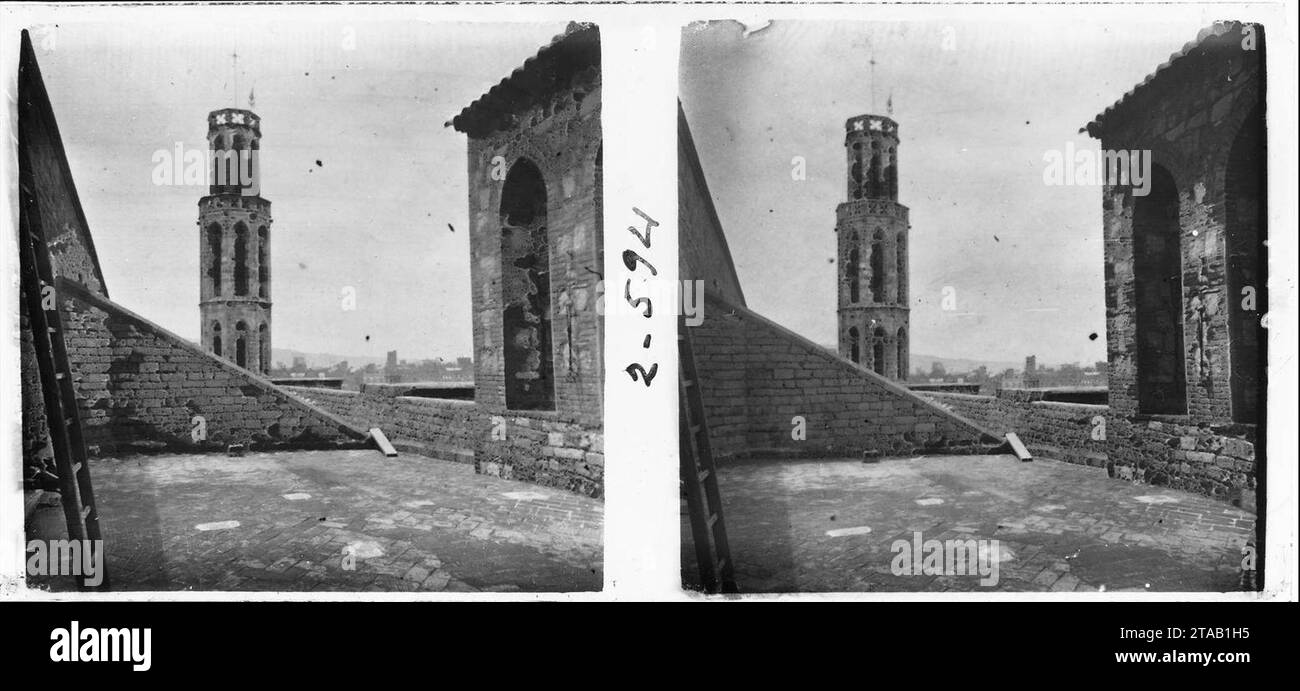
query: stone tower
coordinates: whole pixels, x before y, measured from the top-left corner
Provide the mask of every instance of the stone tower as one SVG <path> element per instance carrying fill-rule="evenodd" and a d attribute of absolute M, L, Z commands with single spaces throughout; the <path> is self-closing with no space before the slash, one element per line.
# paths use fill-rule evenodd
<path fill-rule="evenodd" d="M 270 203 L 260 195 L 260 172 L 258 162 L 260 143 L 260 118 L 252 111 L 229 108 L 211 112 L 208 117 L 208 139 L 211 156 L 211 177 L 209 194 L 199 201 L 201 301 L 200 305 L 202 344 L 205 349 L 259 374 L 269 373 L 271 354 L 271 314 L 269 234 L 271 224 Z"/>
<path fill-rule="evenodd" d="M 874 115 L 862 115 L 847 120 L 845 142 L 848 164 L 847 201 L 837 206 L 838 262 L 838 306 L 839 350 L 841 355 L 883 376 L 904 381 L 908 375 L 908 333 L 909 325 L 907 253 L 908 209 L 897 202 L 898 182 L 897 151 L 899 142 L 897 124 L 891 118 Z"/>

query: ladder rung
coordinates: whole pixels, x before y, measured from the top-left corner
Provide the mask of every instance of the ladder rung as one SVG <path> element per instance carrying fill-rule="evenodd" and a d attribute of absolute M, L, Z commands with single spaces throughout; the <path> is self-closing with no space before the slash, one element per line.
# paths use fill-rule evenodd
<path fill-rule="evenodd" d="M 695 384 L 694 380 L 682 380 L 682 385 L 685 387 L 690 387 L 695 385 Z"/>
<path fill-rule="evenodd" d="M 90 515 L 94 508 L 93 505 L 87 505 L 82 508 L 81 513 L 81 518 L 84 520 Z"/>
<path fill-rule="evenodd" d="M 53 334 L 57 333 L 57 329 L 53 327 L 47 327 L 47 333 Z"/>
<path fill-rule="evenodd" d="M 80 472 L 83 466 L 82 462 L 75 462 L 72 466 L 72 471 L 74 475 Z"/>
<path fill-rule="evenodd" d="M 65 373 L 61 372 L 56 372 L 54 377 L 58 380 L 63 380 L 65 377 Z"/>
<path fill-rule="evenodd" d="M 715 511 L 715 513 L 710 514 L 707 523 L 708 526 L 711 530 L 716 523 L 718 519 L 718 515 Z"/>
<path fill-rule="evenodd" d="M 691 435 L 698 435 L 702 429 L 700 425 L 696 425 L 692 424 L 690 427 Z"/>
<path fill-rule="evenodd" d="M 711 473 L 708 469 L 704 469 L 699 471 L 698 477 L 700 482 L 705 482 Z"/>

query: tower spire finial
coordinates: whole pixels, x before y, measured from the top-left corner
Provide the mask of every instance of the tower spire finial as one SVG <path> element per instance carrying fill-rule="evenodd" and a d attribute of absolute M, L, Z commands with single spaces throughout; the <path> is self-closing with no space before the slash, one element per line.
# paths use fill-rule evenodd
<path fill-rule="evenodd" d="M 236 48 L 232 50 L 232 81 L 234 101 L 234 107 L 238 108 L 238 73 L 237 60 L 238 62 L 237 45 Z"/>
<path fill-rule="evenodd" d="M 873 50 L 869 59 L 870 73 L 870 80 L 869 84 L 871 105 L 871 112 L 874 113 L 876 108 L 875 105 L 875 81 L 874 77 L 876 61 L 874 59 L 874 50 Z"/>

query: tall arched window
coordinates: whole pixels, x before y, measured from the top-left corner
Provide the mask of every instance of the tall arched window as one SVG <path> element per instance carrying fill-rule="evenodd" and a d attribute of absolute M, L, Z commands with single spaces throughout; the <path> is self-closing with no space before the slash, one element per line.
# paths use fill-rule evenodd
<path fill-rule="evenodd" d="M 896 237 L 895 249 L 896 255 L 896 303 L 905 306 L 908 301 L 908 275 L 906 267 L 907 253 L 905 233 L 899 232 Z"/>
<path fill-rule="evenodd" d="M 257 233 L 258 277 L 258 298 L 269 299 L 269 236 L 267 226 L 259 226 Z"/>
<path fill-rule="evenodd" d="M 553 410 L 555 406 L 551 325 L 552 314 L 549 275 L 549 242 L 547 222 L 547 192 L 543 176 L 535 165 L 522 157 L 511 168 L 503 185 L 500 212 L 501 236 L 501 277 L 506 407 L 515 410 Z"/>
<path fill-rule="evenodd" d="M 1237 134 L 1229 152 L 1225 181 L 1225 232 L 1227 259 L 1230 380 L 1232 420 L 1244 423 L 1257 424 L 1263 401 L 1267 338 L 1261 326 L 1261 317 L 1268 308 L 1266 251 L 1263 243 L 1267 235 L 1267 149 L 1261 110 L 1257 105 Z"/>
<path fill-rule="evenodd" d="M 212 324 L 213 344 L 213 353 L 218 356 L 222 356 L 222 345 L 221 326 L 219 322 L 215 322 Z"/>
<path fill-rule="evenodd" d="M 877 327 L 874 332 L 872 342 L 873 369 L 878 375 L 886 376 L 885 347 L 886 333 L 883 327 Z"/>
<path fill-rule="evenodd" d="M 213 287 L 213 296 L 220 296 L 222 292 L 222 254 L 223 248 L 222 227 L 216 223 L 211 223 L 206 230 L 209 253 L 209 265 L 207 269 L 207 274 Z"/>
<path fill-rule="evenodd" d="M 883 173 L 883 186 L 887 199 L 896 199 L 898 190 L 898 174 L 895 150 L 892 146 L 887 153 L 887 161 Z"/>
<path fill-rule="evenodd" d="M 234 292 L 236 296 L 247 296 L 249 287 L 248 282 L 248 230 L 246 225 L 241 221 L 235 224 L 234 261 L 233 279 L 234 283 Z"/>
<path fill-rule="evenodd" d="M 247 328 L 245 322 L 239 321 L 236 325 L 235 362 L 239 367 L 247 367 Z"/>
<path fill-rule="evenodd" d="M 850 170 L 850 174 L 853 185 L 853 199 L 861 199 L 863 196 L 863 155 L 861 142 L 855 142 L 852 146 L 854 153 L 854 158 Z"/>
<path fill-rule="evenodd" d="M 858 238 L 855 233 L 852 240 L 852 247 L 848 255 L 845 271 L 849 286 L 849 296 L 851 304 L 859 302 L 860 296 L 860 282 L 861 276 L 860 257 L 860 253 L 858 245 Z"/>
<path fill-rule="evenodd" d="M 269 374 L 270 364 L 270 352 L 269 331 L 266 323 L 261 323 L 258 329 L 258 347 L 259 359 L 258 363 L 259 369 L 263 374 Z"/>
<path fill-rule="evenodd" d="M 850 360 L 856 363 L 860 364 L 861 359 L 860 340 L 860 333 L 857 327 L 850 327 L 848 331 L 847 337 L 849 341 L 849 352 Z"/>
<path fill-rule="evenodd" d="M 1137 379 L 1138 409 L 1140 413 L 1183 414 L 1187 413 L 1183 318 L 1181 246 L 1178 191 L 1171 175 L 1159 165 L 1152 165 L 1152 189 L 1147 196 L 1133 196 L 1132 222 L 1135 284 L 1134 290 L 1137 357 Z"/>
<path fill-rule="evenodd" d="M 884 288 L 885 283 L 884 256 L 884 237 L 882 231 L 878 229 L 873 233 L 870 253 L 871 289 L 871 302 L 885 302 Z"/>
<path fill-rule="evenodd" d="M 897 332 L 896 337 L 896 362 L 897 378 L 902 381 L 907 381 L 909 374 L 908 365 L 909 353 L 906 341 L 906 331 L 904 327 L 900 327 Z"/>

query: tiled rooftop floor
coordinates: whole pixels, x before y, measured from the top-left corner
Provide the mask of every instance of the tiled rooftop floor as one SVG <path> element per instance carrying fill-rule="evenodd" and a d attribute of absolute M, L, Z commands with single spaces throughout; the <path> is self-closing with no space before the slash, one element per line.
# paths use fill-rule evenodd
<path fill-rule="evenodd" d="M 440 591 L 556 591 L 599 590 L 602 585 L 602 502 L 545 487 L 474 474 L 471 467 L 407 455 L 389 459 L 374 450 L 255 453 L 240 458 L 221 455 L 160 455 L 92 460 L 93 483 L 100 507 L 113 590 Z M 28 539 L 66 533 L 58 504 L 39 508 L 28 529 Z M 43 584 L 55 590 L 72 587 L 71 579 L 45 579 Z M 345 552 L 352 555 L 355 569 L 345 569 Z"/>
<path fill-rule="evenodd" d="M 1021 463 L 1011 456 L 936 456 L 886 460 L 872 464 L 849 460 L 736 462 L 718 469 L 725 516 L 740 592 L 933 591 L 996 589 L 1006 591 L 1230 591 L 1240 589 L 1242 548 L 1254 531 L 1254 515 L 1207 497 L 1110 479 L 1103 470 L 1048 460 Z M 997 585 L 981 586 L 978 575 L 893 575 L 894 540 L 912 541 L 917 530 L 927 539 L 998 539 L 1001 558 Z M 683 519 L 683 574 L 689 583 L 698 579 L 689 527 Z"/>

